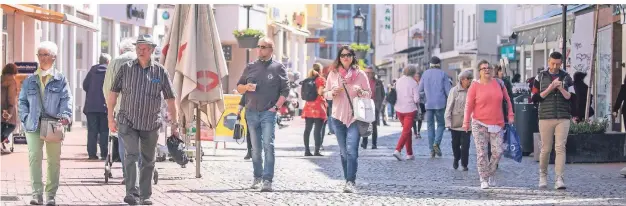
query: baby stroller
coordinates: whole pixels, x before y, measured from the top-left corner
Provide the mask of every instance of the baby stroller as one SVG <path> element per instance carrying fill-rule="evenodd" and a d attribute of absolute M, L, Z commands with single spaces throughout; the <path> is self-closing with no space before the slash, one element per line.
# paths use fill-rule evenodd
<path fill-rule="evenodd" d="M 108 150 L 108 154 L 106 158 L 105 165 L 105 174 L 104 172 L 105 183 L 108 183 L 109 179 L 113 177 L 112 172 L 111 172 L 113 161 L 114 163 L 113 157 L 113 153 L 119 153 L 115 151 L 119 151 L 117 147 L 114 147 L 114 145 L 117 146 L 118 139 L 117 134 L 112 134 L 107 138 L 109 138 L 107 150 Z M 159 175 L 157 170 L 155 167 L 153 175 L 153 179 L 155 186 L 158 182 L 158 177 Z"/>

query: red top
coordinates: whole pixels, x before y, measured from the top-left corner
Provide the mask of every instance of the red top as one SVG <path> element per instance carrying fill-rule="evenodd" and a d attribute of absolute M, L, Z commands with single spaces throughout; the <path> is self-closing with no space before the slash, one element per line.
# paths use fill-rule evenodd
<path fill-rule="evenodd" d="M 326 101 L 322 96 L 318 96 L 317 100 L 311 101 L 307 101 L 304 106 L 302 116 L 302 118 L 319 118 L 325 120 L 327 119 L 327 105 Z M 320 87 L 324 87 L 325 85 L 325 81 L 323 77 L 319 77 L 315 79 L 316 88 L 319 90 Z"/>
<path fill-rule="evenodd" d="M 512 110 L 512 105 L 506 87 L 501 86 L 497 80 L 493 79 L 488 84 L 482 84 L 476 81 L 472 82 L 467 94 L 463 128 L 464 127 L 471 128 L 469 124 L 471 119 L 475 119 L 487 125 L 498 125 L 502 127 L 504 126 L 503 111 L 502 104 L 503 100 L 507 101 L 509 121 L 514 120 L 514 114 Z"/>

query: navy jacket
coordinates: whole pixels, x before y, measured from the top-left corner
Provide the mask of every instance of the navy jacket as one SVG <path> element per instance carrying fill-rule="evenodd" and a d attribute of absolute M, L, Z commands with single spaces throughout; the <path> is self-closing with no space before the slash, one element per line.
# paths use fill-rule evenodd
<path fill-rule="evenodd" d="M 104 95 L 102 91 L 105 76 L 107 68 L 107 65 L 103 64 L 98 64 L 100 65 L 95 65 L 91 68 L 83 82 L 83 89 L 86 93 L 85 106 L 84 104 L 83 112 L 85 114 L 94 112 L 97 113 L 106 113 L 107 111 L 106 103 Z"/>

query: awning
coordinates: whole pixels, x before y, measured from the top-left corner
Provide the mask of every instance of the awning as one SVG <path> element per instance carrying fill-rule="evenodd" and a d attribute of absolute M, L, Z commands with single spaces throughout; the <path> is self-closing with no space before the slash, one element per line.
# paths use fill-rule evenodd
<path fill-rule="evenodd" d="M 399 54 L 403 54 L 408 53 L 406 54 L 425 48 L 423 47 L 409 47 L 411 48 L 407 48 L 392 54 L 386 56 L 384 57 L 389 57 Z"/>
<path fill-rule="evenodd" d="M 43 21 L 68 25 L 72 25 L 86 29 L 90 31 L 95 32 L 99 31 L 98 26 L 93 23 L 79 18 L 75 16 L 62 13 L 51 10 L 41 8 L 41 7 L 25 4 L 1 4 L 1 7 L 3 10 L 12 11 L 19 14 L 25 15 L 38 20 Z"/>
<path fill-rule="evenodd" d="M 392 66 L 390 65 L 394 62 L 391 61 L 387 61 L 389 62 L 385 62 L 381 64 L 375 66 L 379 68 L 383 67 L 383 68 L 388 66 Z"/>
<path fill-rule="evenodd" d="M 307 37 L 311 34 L 309 32 L 304 30 L 298 29 L 294 27 L 292 27 L 276 21 L 275 21 L 271 24 L 274 26 L 282 28 L 294 34 L 306 37 Z"/>

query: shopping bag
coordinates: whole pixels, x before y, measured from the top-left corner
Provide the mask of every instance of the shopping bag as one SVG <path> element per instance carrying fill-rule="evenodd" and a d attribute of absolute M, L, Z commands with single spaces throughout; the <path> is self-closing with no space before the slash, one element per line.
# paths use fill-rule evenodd
<path fill-rule="evenodd" d="M 507 124 L 506 129 L 504 135 L 504 145 L 506 146 L 504 149 L 504 157 L 512 159 L 517 162 L 521 163 L 523 155 L 522 154 L 522 149 L 520 143 L 520 138 L 517 133 L 515 127 L 512 125 Z"/>
<path fill-rule="evenodd" d="M 167 138 L 167 145 L 168 151 L 171 156 L 175 162 L 183 167 L 185 167 L 188 162 L 189 162 L 189 158 L 185 152 L 185 144 L 181 139 L 176 136 L 173 135 Z"/>

